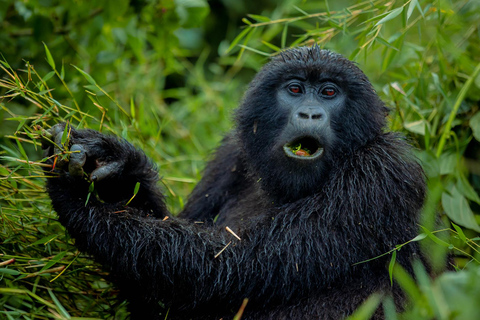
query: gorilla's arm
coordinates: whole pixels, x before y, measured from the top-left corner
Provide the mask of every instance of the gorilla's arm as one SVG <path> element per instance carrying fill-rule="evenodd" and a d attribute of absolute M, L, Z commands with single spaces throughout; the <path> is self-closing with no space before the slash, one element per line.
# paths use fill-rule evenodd
<path fill-rule="evenodd" d="M 85 211 L 90 202 L 95 202 L 97 194 L 105 206 L 117 206 L 121 208 L 128 203 L 129 207 L 137 208 L 145 216 L 164 218 L 168 213 L 164 202 L 164 198 L 157 185 L 159 175 L 153 165 L 143 152 L 136 149 L 129 143 L 114 136 L 105 135 L 93 130 L 77 130 L 70 126 L 65 130 L 65 123 L 54 126 L 46 132 L 42 145 L 48 163 L 53 164 L 53 170 L 46 175 L 55 175 L 47 181 L 47 187 L 53 203 L 62 206 L 61 212 L 74 211 L 69 207 L 70 201 L 74 202 L 82 199 Z M 139 182 L 139 188 L 137 193 L 134 197 L 134 189 Z"/>
<path fill-rule="evenodd" d="M 380 137 L 375 145 L 363 148 L 341 166 L 317 195 L 259 214 L 243 229 L 240 242 L 225 231 L 173 218 L 163 221 L 152 217 L 160 217 L 167 214 L 162 201 L 151 199 L 151 167 L 147 165 L 143 153 L 135 150 L 124 141 L 110 140 L 90 131 L 79 131 L 72 135 L 72 144 L 84 146 L 86 150 L 85 172 L 89 173 L 88 165 L 98 169 L 120 160 L 121 177 L 113 170 L 101 178 L 105 189 L 113 188 L 108 202 L 92 196 L 87 200 L 89 183 L 73 173 L 63 173 L 59 177 L 48 179 L 48 190 L 61 222 L 75 239 L 78 247 L 91 254 L 100 262 L 110 267 L 114 274 L 140 295 L 147 294 L 149 299 L 159 300 L 181 309 L 212 303 L 226 308 L 237 307 L 243 297 L 251 298 L 249 303 L 263 305 L 288 301 L 292 297 L 304 296 L 325 290 L 334 283 L 347 282 L 354 277 L 354 272 L 362 272 L 363 264 L 353 267 L 354 263 L 380 255 L 395 245 L 388 239 L 411 239 L 415 234 L 415 214 L 423 194 L 423 178 L 417 165 L 404 159 L 401 142 L 389 136 Z M 127 185 L 133 189 L 136 179 L 143 183 L 136 202 L 125 206 L 125 201 L 113 195 Z M 117 150 L 122 150 L 123 157 L 119 160 L 115 155 Z M 89 157 L 96 153 L 95 162 L 89 165 Z M 215 257 L 231 240 L 232 244 Z M 384 259 L 371 262 L 385 264 Z M 110 184 L 108 179 L 114 179 L 115 184 Z M 396 225 L 397 218 L 401 225 Z"/>
<path fill-rule="evenodd" d="M 236 198 L 251 184 L 246 175 L 245 165 L 243 161 L 242 148 L 239 141 L 235 137 L 234 133 L 231 133 L 223 139 L 221 146 L 216 151 L 213 160 L 208 163 L 203 174 L 202 178 L 190 195 L 184 209 L 179 215 L 179 217 L 197 221 L 212 222 L 222 208 L 227 205 L 227 202 L 234 203 L 240 200 Z"/>

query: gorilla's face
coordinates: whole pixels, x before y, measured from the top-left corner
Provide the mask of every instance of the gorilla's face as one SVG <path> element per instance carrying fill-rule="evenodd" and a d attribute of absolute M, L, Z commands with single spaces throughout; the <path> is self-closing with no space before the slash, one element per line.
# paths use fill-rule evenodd
<path fill-rule="evenodd" d="M 345 104 L 345 94 L 339 85 L 328 79 L 317 81 L 313 83 L 305 79 L 296 77 L 286 81 L 277 88 L 277 107 L 283 113 L 287 115 L 288 121 L 284 126 L 282 132 L 278 138 L 277 149 L 282 149 L 277 151 L 287 157 L 286 161 L 291 161 L 291 165 L 305 165 L 310 166 L 319 164 L 332 152 L 331 148 L 335 139 L 335 134 L 332 128 L 332 118 L 336 114 L 341 114 L 343 108 Z"/>
<path fill-rule="evenodd" d="M 260 184 L 263 190 L 267 191 L 278 204 L 293 201 L 316 192 L 322 188 L 335 164 L 355 149 L 364 145 L 380 133 L 385 122 L 385 108 L 365 76 L 356 65 L 339 55 L 316 48 L 301 48 L 288 51 L 265 66 L 253 81 L 237 114 L 239 136 L 242 142 L 246 155 L 246 161 L 254 177 Z"/>

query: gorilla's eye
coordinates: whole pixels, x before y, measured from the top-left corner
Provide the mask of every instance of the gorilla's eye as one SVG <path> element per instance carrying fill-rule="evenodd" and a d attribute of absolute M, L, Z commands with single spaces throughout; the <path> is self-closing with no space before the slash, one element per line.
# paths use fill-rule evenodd
<path fill-rule="evenodd" d="M 288 86 L 288 89 L 290 92 L 295 94 L 302 93 L 302 87 L 300 85 L 296 84 L 292 84 Z"/>
<path fill-rule="evenodd" d="M 332 97 L 336 95 L 336 90 L 332 87 L 328 87 L 324 88 L 321 92 L 321 94 L 328 97 Z"/>

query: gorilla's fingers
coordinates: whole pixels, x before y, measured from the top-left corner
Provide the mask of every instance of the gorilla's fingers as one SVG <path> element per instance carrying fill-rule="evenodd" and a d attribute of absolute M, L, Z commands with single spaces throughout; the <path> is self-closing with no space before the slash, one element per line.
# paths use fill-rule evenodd
<path fill-rule="evenodd" d="M 86 151 L 85 149 L 82 145 L 76 144 L 70 148 L 71 153 L 70 156 L 70 160 L 69 167 L 68 167 L 70 175 L 77 176 L 82 176 L 84 171 L 83 172 L 83 167 L 86 161 Z"/>
<path fill-rule="evenodd" d="M 64 129 L 64 125 L 62 124 L 56 124 L 49 129 L 47 130 L 42 129 L 41 141 L 42 145 L 42 149 L 45 150 L 44 155 L 45 156 L 50 156 L 54 153 L 52 152 L 58 153 L 58 148 L 54 147 L 60 143 L 61 143 L 61 137 L 62 137 L 61 133 L 62 133 Z"/>
<path fill-rule="evenodd" d="M 54 149 L 54 153 L 57 154 L 61 154 L 62 152 L 63 151 L 59 148 L 62 147 L 62 144 L 61 144 L 63 132 L 59 132 L 55 134 L 55 138 L 54 143 L 55 141 Z"/>
<path fill-rule="evenodd" d="M 118 162 L 114 161 L 100 166 L 91 173 L 90 178 L 93 181 L 99 181 L 108 177 L 116 173 L 118 173 L 121 165 L 120 162 Z"/>

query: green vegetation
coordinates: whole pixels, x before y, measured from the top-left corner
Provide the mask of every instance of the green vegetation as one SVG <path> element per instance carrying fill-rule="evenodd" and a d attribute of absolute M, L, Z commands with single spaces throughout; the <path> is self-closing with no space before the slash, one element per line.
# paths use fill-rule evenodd
<path fill-rule="evenodd" d="M 0 319 L 127 319 L 125 306 L 99 266 L 77 250 L 56 219 L 44 190 L 39 133 L 60 121 L 68 121 L 81 128 L 91 128 L 120 135 L 142 148 L 157 163 L 172 210 L 179 211 L 200 176 L 205 160 L 231 125 L 231 112 L 238 103 L 249 79 L 269 57 L 290 46 L 314 44 L 339 52 L 356 61 L 369 77 L 381 96 L 392 109 L 389 126 L 394 130 L 404 132 L 416 147 L 429 179 L 429 195 L 417 238 L 433 259 L 431 263 L 440 276 L 432 280 L 421 263 L 416 263 L 414 279 L 393 262 L 403 243 L 390 253 L 392 261 L 389 267 L 393 280 L 400 284 L 412 302 L 405 312 L 396 315 L 391 299 L 374 294 L 351 319 L 365 319 L 381 303 L 388 319 L 475 319 L 480 312 L 480 236 L 480 2 L 467 0 L 353 1 L 288 1 L 248 5 L 238 1 L 174 0 L 116 0 L 80 1 L 34 0 L 28 1 L 2 0 L 0 7 L 0 232 Z M 447 252 L 453 254 L 456 272 L 443 272 Z"/>

